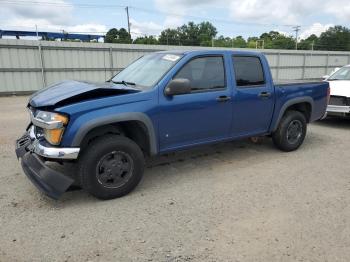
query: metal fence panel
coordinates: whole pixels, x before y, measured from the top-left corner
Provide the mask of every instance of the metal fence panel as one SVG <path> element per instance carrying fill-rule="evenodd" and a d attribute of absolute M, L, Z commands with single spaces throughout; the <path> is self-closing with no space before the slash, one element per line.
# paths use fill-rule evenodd
<path fill-rule="evenodd" d="M 33 41 L 6 39 L 0 39 L 0 94 L 18 93 L 37 90 L 51 84 L 67 79 L 82 80 L 99 82 L 107 80 L 112 76 L 124 68 L 133 61 L 145 54 L 156 51 L 168 50 L 211 49 L 209 47 L 166 46 L 156 45 L 140 45 L 118 44 L 90 43 L 44 41 Z M 328 74 L 336 67 L 340 67 L 346 64 L 350 64 L 350 52 L 303 51 L 287 50 L 258 50 L 265 54 L 269 62 L 274 79 L 320 79 L 323 75 Z"/>

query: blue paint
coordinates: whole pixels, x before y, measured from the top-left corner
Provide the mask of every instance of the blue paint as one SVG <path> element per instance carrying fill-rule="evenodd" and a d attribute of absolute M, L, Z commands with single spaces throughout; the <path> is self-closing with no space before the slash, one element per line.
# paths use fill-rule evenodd
<path fill-rule="evenodd" d="M 253 136 L 270 134 L 274 129 L 281 116 L 281 112 L 288 101 L 306 99 L 312 107 L 310 122 L 320 119 L 324 115 L 326 108 L 328 83 L 324 82 L 314 83 L 298 83 L 286 85 L 274 85 L 266 57 L 260 53 L 223 50 L 215 51 L 199 51 L 177 52 L 182 55 L 181 59 L 169 70 L 153 88 L 139 90 L 135 87 L 118 84 L 108 83 L 100 85 L 78 82 L 63 82 L 47 89 L 40 91 L 32 96 L 30 103 L 33 107 L 46 108 L 69 115 L 70 120 L 64 134 L 61 146 L 71 146 L 77 133 L 87 122 L 104 117 L 113 116 L 124 113 L 140 112 L 146 115 L 153 125 L 159 153 L 174 151 L 192 146 Z M 226 84 L 226 89 L 180 95 L 170 97 L 164 96 L 164 90 L 168 83 L 181 68 L 195 56 L 219 55 L 224 57 Z M 263 67 L 266 83 L 262 85 L 248 88 L 237 88 L 235 80 L 235 73 L 233 69 L 234 60 L 233 55 L 256 56 L 260 59 Z M 69 104 L 62 104 L 61 101 L 96 89 L 122 91 L 124 93 L 97 98 L 91 97 L 83 101 L 74 101 Z M 220 103 L 215 99 L 220 96 L 229 96 L 231 100 Z M 271 96 L 264 98 L 259 97 L 260 92 L 269 92 Z M 177 54 L 173 50 L 162 53 Z"/>

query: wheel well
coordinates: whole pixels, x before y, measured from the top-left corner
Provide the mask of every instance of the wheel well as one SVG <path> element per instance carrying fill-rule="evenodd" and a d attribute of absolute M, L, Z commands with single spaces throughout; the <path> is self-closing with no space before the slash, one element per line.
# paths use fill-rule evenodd
<path fill-rule="evenodd" d="M 87 133 L 81 142 L 81 146 L 82 150 L 88 146 L 93 140 L 97 138 L 105 135 L 110 134 L 122 135 L 127 137 L 134 141 L 141 149 L 146 155 L 150 155 L 150 145 L 149 134 L 147 128 L 143 123 L 139 121 L 126 121 L 115 123 L 105 125 L 94 128 Z"/>
<path fill-rule="evenodd" d="M 290 106 L 286 109 L 285 113 L 292 110 L 301 112 L 305 117 L 308 123 L 310 121 L 312 109 L 311 104 L 307 102 L 303 102 L 301 103 L 294 104 Z"/>

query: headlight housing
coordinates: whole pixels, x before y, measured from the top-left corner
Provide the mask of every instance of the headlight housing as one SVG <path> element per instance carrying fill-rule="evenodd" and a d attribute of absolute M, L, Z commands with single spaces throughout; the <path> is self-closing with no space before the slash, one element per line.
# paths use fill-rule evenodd
<path fill-rule="evenodd" d="M 57 145 L 60 144 L 64 131 L 65 127 L 68 123 L 69 119 L 68 120 L 68 116 L 61 114 L 53 112 L 39 111 L 37 111 L 35 118 L 32 114 L 32 123 L 36 126 L 42 128 L 44 137 L 46 141 L 53 145 Z"/>

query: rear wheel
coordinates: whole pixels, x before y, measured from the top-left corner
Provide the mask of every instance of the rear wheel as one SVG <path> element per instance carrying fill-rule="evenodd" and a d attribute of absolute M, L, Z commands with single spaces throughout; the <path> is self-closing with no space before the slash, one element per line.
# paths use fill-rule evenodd
<path fill-rule="evenodd" d="M 276 147 L 283 151 L 289 152 L 298 149 L 303 142 L 306 135 L 307 128 L 307 124 L 305 116 L 301 112 L 297 111 L 287 111 L 283 117 L 280 122 L 277 130 L 272 134 L 272 138 L 274 143 Z"/>
<path fill-rule="evenodd" d="M 82 187 L 87 191 L 96 197 L 102 199 L 112 199 L 126 195 L 136 187 L 142 178 L 144 167 L 144 159 L 142 151 L 136 143 L 128 138 L 117 135 L 110 135 L 98 138 L 91 143 L 82 154 L 79 161 L 79 170 Z"/>

